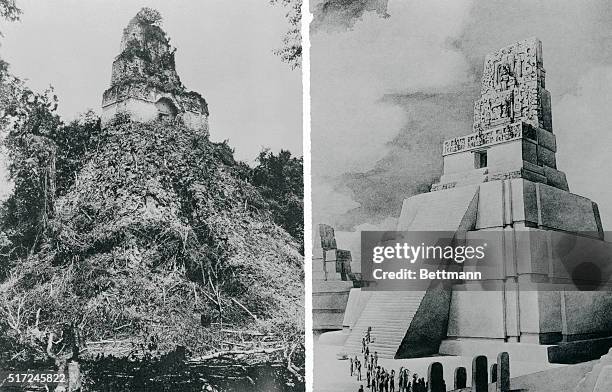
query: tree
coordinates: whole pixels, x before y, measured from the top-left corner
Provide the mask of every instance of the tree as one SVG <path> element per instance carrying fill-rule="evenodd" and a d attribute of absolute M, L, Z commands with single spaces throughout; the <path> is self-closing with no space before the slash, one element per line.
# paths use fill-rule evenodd
<path fill-rule="evenodd" d="M 43 241 L 49 220 L 53 217 L 54 201 L 60 195 L 64 194 L 76 178 L 81 159 L 85 155 L 99 133 L 100 129 L 99 119 L 92 112 L 88 112 L 79 120 L 64 126 L 56 112 L 58 100 L 51 87 L 42 93 L 35 92 L 28 88 L 22 80 L 11 73 L 7 62 L 0 59 L 0 131 L 3 146 L 7 155 L 9 179 L 14 183 L 13 191 L 0 210 L 0 280 L 9 268 L 11 262 L 33 253 Z M 21 11 L 16 5 L 14 0 L 0 0 L 0 17 L 10 21 L 18 20 Z"/>
<path fill-rule="evenodd" d="M 252 171 L 251 181 L 259 190 L 263 197 L 268 201 L 274 221 L 288 232 L 298 241 L 303 244 L 303 159 L 292 157 L 290 151 L 282 150 L 276 155 L 268 150 L 263 150 L 257 158 L 258 164 Z"/>
<path fill-rule="evenodd" d="M 55 112 L 57 107 L 57 98 L 50 89 L 41 94 L 31 91 L 18 79 L 9 75 L 1 78 L 4 89 L 10 92 L 0 120 L 5 136 L 3 144 L 6 148 L 9 163 L 8 167 L 9 177 L 14 185 L 13 192 L 4 204 L 1 229 L 12 243 L 14 248 L 10 255 L 16 257 L 23 257 L 35 251 L 43 236 L 49 220 L 53 214 L 53 206 L 56 195 L 55 167 L 57 147 L 51 136 L 61 124 L 59 117 Z"/>
<path fill-rule="evenodd" d="M 3 205 L 0 232 L 5 240 L 0 248 L 3 261 L 1 269 L 5 271 L 8 267 L 7 259 L 22 257 L 33 251 L 44 233 L 48 220 L 52 216 L 53 202 L 55 195 L 55 157 L 56 147 L 49 136 L 60 124 L 59 116 L 55 112 L 57 108 L 57 99 L 51 88 L 40 94 L 29 89 L 24 82 L 10 73 L 8 63 L 0 59 L 0 128 L 3 138 L 2 143 L 6 150 L 9 163 L 8 167 L 9 177 L 14 185 L 13 193 Z M 14 2 L 6 0 L 0 0 L 0 14 L 11 21 L 18 17 Z"/>
<path fill-rule="evenodd" d="M 101 124 L 101 120 L 94 111 L 89 110 L 70 123 L 56 128 L 50 136 L 57 147 L 55 169 L 56 167 L 56 196 L 60 197 L 66 194 L 72 185 L 77 181 L 79 172 L 82 168 L 87 157 L 100 144 L 102 131 Z"/>
<path fill-rule="evenodd" d="M 302 0 L 270 0 L 270 3 L 274 5 L 280 5 L 288 9 L 286 16 L 289 26 L 288 30 L 283 38 L 283 47 L 275 51 L 276 55 L 280 56 L 281 60 L 289 64 L 292 69 L 299 68 L 301 64 L 302 47 L 301 44 L 301 12 Z"/>
<path fill-rule="evenodd" d="M 19 18 L 22 12 L 17 6 L 15 0 L 0 0 L 0 18 L 11 22 L 19 20 Z M 0 31 L 0 37 L 2 34 Z"/>

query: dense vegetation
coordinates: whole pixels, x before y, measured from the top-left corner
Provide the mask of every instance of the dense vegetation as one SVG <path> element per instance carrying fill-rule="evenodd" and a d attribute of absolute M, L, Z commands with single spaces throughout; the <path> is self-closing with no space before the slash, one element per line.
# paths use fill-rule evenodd
<path fill-rule="evenodd" d="M 298 241 L 273 222 L 275 217 L 297 235 L 302 234 L 293 214 L 301 214 L 299 200 L 288 190 L 266 198 L 267 188 L 286 179 L 302 179 L 297 175 L 280 177 L 274 164 L 288 157 L 262 154 L 261 165 L 253 169 L 235 161 L 227 144 L 213 144 L 204 136 L 177 123 L 136 123 L 119 119 L 111 126 L 101 129 L 98 119 L 89 115 L 79 121 L 50 130 L 44 127 L 21 126 L 9 133 L 6 142 L 11 158 L 10 172 L 15 184 L 15 191 L 4 204 L 2 219 L 2 266 L 6 278 L 0 289 L 7 324 L 1 322 L 4 334 L 17 343 L 29 342 L 43 331 L 60 331 L 65 323 L 77 324 L 86 340 L 96 340 L 117 336 L 142 336 L 144 331 L 169 347 L 179 344 L 195 349 L 215 346 L 216 335 L 200 324 L 203 319 L 252 329 L 254 320 L 272 320 L 276 327 L 300 330 L 302 272 Z M 272 214 L 284 211 L 289 207 L 297 207 L 287 218 Z M 57 122 L 46 112 L 44 121 Z M 249 179 L 263 187 L 262 193 Z"/>
<path fill-rule="evenodd" d="M 257 166 L 251 170 L 251 181 L 259 190 L 263 197 L 267 200 L 268 206 L 276 223 L 285 229 L 297 240 L 303 243 L 303 159 L 292 157 L 290 152 L 282 150 L 276 155 L 266 150 L 260 153 Z"/>

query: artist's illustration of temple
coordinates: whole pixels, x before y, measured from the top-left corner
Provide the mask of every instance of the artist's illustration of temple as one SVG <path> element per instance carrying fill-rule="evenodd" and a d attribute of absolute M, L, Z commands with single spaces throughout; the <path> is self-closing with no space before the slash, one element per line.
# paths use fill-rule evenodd
<path fill-rule="evenodd" d="M 362 338 L 369 326 L 376 338 L 369 349 L 386 358 L 409 358 L 439 354 L 466 356 L 484 354 L 494 356 L 503 351 L 518 360 L 567 363 L 596 358 L 607 352 L 612 343 L 612 294 L 609 290 L 589 291 L 571 290 L 572 274 L 552 253 L 550 239 L 553 234 L 570 243 L 577 239 L 595 247 L 612 248 L 605 240 L 597 204 L 585 197 L 571 193 L 564 173 L 558 170 L 556 161 L 557 143 L 552 127 L 551 99 L 546 87 L 541 41 L 532 38 L 507 46 L 485 57 L 480 99 L 475 102 L 472 133 L 445 141 L 443 145 L 444 171 L 439 181 L 432 186 L 431 191 L 404 199 L 397 231 L 444 231 L 465 234 L 468 238 L 483 231 L 496 235 L 505 246 L 495 257 L 499 272 L 485 282 L 463 282 L 454 286 L 452 290 L 430 289 L 423 291 L 367 291 L 352 287 L 343 307 L 342 322 L 346 336 L 344 347 L 345 353 L 360 353 Z M 524 232 L 549 240 L 526 245 L 517 240 Z M 470 290 L 470 286 L 485 284 L 496 288 L 488 291 Z M 327 268 L 325 243 L 322 243 L 322 267 Z"/>
<path fill-rule="evenodd" d="M 159 25 L 161 17 L 157 11 L 144 7 L 128 24 L 124 30 L 121 42 L 120 54 L 115 58 L 112 67 L 111 86 L 103 93 L 102 106 L 102 122 L 107 123 L 122 112 L 135 121 L 145 122 L 155 120 L 171 120 L 178 119 L 191 128 L 208 133 L 208 109 L 206 101 L 199 93 L 188 91 L 182 83 L 175 69 L 175 54 L 165 33 Z"/>

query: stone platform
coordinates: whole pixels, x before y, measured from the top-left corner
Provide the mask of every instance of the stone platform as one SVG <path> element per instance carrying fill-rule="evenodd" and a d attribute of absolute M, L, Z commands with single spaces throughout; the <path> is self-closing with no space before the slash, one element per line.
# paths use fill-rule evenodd
<path fill-rule="evenodd" d="M 366 391 L 366 381 L 358 382 L 355 377 L 349 377 L 349 360 L 339 360 L 337 354 L 343 350 L 341 334 L 345 336 L 349 335 L 340 331 L 335 331 L 322 334 L 315 337 L 314 346 L 314 392 L 356 392 L 362 383 Z M 549 364 L 545 362 L 533 361 L 525 361 L 514 359 L 510 354 L 511 382 L 512 390 L 522 385 L 528 385 L 531 379 L 521 383 L 522 377 L 530 377 L 529 375 L 556 371 L 560 374 L 565 374 L 569 377 L 561 378 L 555 373 L 557 383 L 553 385 L 559 385 L 561 380 L 567 382 L 568 378 L 575 383 L 565 389 L 554 390 L 557 392 L 572 392 L 576 383 L 592 368 L 593 364 L 570 365 Z M 379 358 L 379 364 L 387 369 L 393 369 L 397 372 L 400 367 L 406 368 L 422 377 L 426 377 L 429 365 L 433 362 L 440 362 L 444 368 L 443 378 L 450 392 L 454 382 L 454 375 L 452 369 L 462 366 L 466 368 L 467 374 L 471 373 L 473 356 L 451 356 L 435 355 L 409 359 Z M 486 354 L 489 363 L 494 363 L 498 353 L 494 355 Z M 525 392 L 539 392 L 541 389 L 525 389 Z M 495 384 L 489 384 L 489 391 L 495 391 Z M 470 386 L 471 381 L 468 376 L 467 385 Z M 536 380 L 547 378 L 540 375 Z M 330 339 L 325 335 L 333 335 Z"/>
<path fill-rule="evenodd" d="M 338 249 L 334 232 L 330 226 L 320 225 L 318 238 L 314 240 L 312 267 L 313 309 L 313 330 L 320 331 L 341 330 L 344 324 L 345 310 L 349 301 L 349 294 L 354 285 L 354 275 L 351 269 L 351 252 L 343 249 Z"/>

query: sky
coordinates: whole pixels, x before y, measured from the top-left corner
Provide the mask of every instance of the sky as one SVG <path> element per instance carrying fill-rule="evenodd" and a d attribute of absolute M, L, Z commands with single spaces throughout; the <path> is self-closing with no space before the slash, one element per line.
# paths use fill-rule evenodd
<path fill-rule="evenodd" d="M 442 170 L 441 144 L 443 140 L 471 132 L 473 101 L 478 97 L 484 54 L 534 35 L 542 40 L 547 89 L 552 95 L 553 131 L 558 139 L 557 167 L 567 174 L 570 191 L 590 198 L 598 203 L 605 229 L 612 229 L 612 184 L 609 180 L 612 167 L 609 152 L 612 148 L 612 96 L 612 4 L 605 0 L 580 1 L 566 0 L 519 0 L 510 2 L 503 0 L 371 0 L 356 3 L 366 8 L 342 12 L 330 6 L 326 14 L 321 6 L 336 0 L 315 0 L 314 9 L 319 18 L 311 38 L 311 69 L 313 222 L 331 224 L 340 230 L 393 229 L 405 198 L 428 191 L 430 184 L 438 179 Z"/>
<path fill-rule="evenodd" d="M 12 73 L 27 80 L 31 88 L 41 91 L 52 85 L 59 98 L 59 114 L 68 121 L 90 108 L 100 112 L 102 92 L 109 87 L 112 61 L 119 52 L 122 30 L 142 6 L 158 9 L 164 18 L 162 25 L 176 49 L 176 67 L 182 81 L 188 89 L 201 93 L 208 102 L 211 140 L 218 141 L 228 139 L 238 158 L 251 164 L 264 146 L 274 151 L 287 149 L 297 156 L 302 156 L 302 120 L 301 73 L 299 69 L 292 70 L 272 52 L 282 45 L 282 37 L 288 28 L 284 8 L 270 5 L 268 0 L 186 0 L 176 1 L 112 0 L 18 0 L 17 4 L 24 11 L 20 22 L 2 23 L 0 45 L 0 57 L 10 64 Z M 4 180 L 0 185 L 0 194 L 8 188 Z"/>

